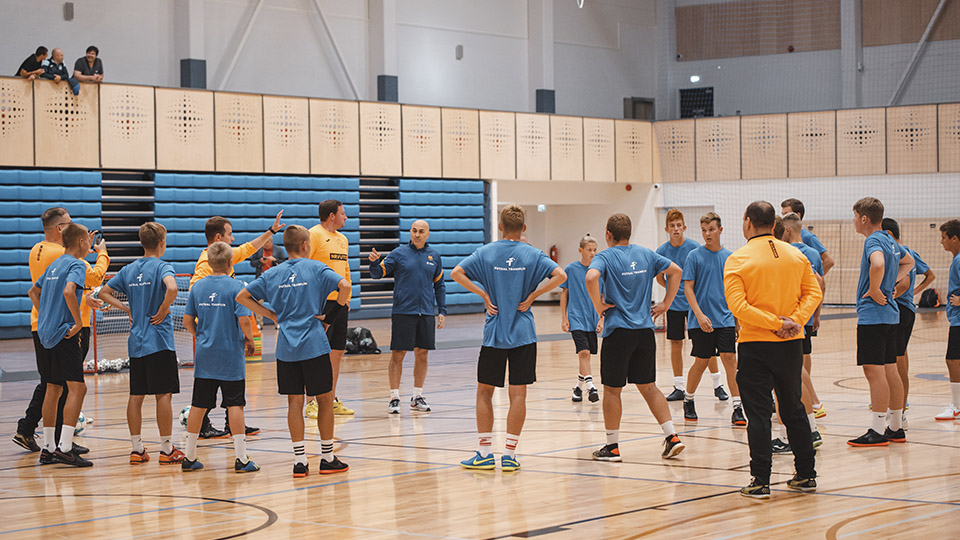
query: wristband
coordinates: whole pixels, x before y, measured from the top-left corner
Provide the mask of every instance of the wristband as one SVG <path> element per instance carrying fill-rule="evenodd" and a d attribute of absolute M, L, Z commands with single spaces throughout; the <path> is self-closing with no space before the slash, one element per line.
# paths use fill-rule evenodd
<path fill-rule="evenodd" d="M 275 235 L 280 231 L 275 231 L 271 226 L 268 230 L 271 234 Z"/>

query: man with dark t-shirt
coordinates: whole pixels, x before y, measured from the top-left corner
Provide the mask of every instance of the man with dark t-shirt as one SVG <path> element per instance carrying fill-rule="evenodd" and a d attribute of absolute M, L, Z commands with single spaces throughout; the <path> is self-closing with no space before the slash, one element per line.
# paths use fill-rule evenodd
<path fill-rule="evenodd" d="M 28 56 L 20 66 L 14 76 L 26 78 L 32 81 L 44 73 L 44 69 L 42 63 L 46 58 L 48 50 L 43 46 L 37 47 L 36 54 Z"/>

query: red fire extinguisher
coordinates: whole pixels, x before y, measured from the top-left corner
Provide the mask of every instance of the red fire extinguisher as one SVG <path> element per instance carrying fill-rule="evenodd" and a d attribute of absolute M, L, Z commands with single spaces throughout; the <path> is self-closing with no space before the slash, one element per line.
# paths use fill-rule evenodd
<path fill-rule="evenodd" d="M 557 245 L 554 245 L 550 247 L 549 252 L 549 257 L 555 262 L 559 262 L 558 259 L 559 255 L 558 253 L 558 249 Z"/>

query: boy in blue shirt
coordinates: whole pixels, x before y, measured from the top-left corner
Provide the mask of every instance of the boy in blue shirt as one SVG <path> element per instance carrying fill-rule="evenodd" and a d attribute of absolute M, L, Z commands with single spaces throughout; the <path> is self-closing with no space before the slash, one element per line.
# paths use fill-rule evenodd
<path fill-rule="evenodd" d="M 592 377 L 590 364 L 592 355 L 598 353 L 598 332 L 602 331 L 602 318 L 598 316 L 586 290 L 585 275 L 598 249 L 596 240 L 588 234 L 581 239 L 579 245 L 580 260 L 571 263 L 564 268 L 568 280 L 560 285 L 561 291 L 560 303 L 562 318 L 562 331 L 571 333 L 579 360 L 579 369 L 577 385 L 573 389 L 572 402 L 583 402 L 583 391 L 587 389 L 589 402 L 599 402 L 599 394 Z"/>
<path fill-rule="evenodd" d="M 712 211 L 700 217 L 701 230 L 705 243 L 689 254 L 682 270 L 685 294 L 690 307 L 687 323 L 687 329 L 692 342 L 691 356 L 695 358 L 694 365 L 689 369 L 683 407 L 685 420 L 694 422 L 698 420 L 693 397 L 709 361 L 716 361 L 717 354 L 723 362 L 733 400 L 732 425 L 746 426 L 747 422 L 744 415 L 736 379 L 736 321 L 728 307 L 724 296 L 723 275 L 724 264 L 731 252 L 723 247 L 720 238 L 723 230 L 720 216 Z"/>
<path fill-rule="evenodd" d="M 824 277 L 835 264 L 835 262 L 827 249 L 813 232 L 801 226 L 801 235 L 799 241 L 815 250 L 821 258 Z M 795 198 L 790 198 L 781 202 L 781 214 L 784 215 L 791 212 L 795 213 L 803 220 L 805 213 L 805 206 L 801 201 Z"/>
<path fill-rule="evenodd" d="M 177 296 L 177 287 L 173 265 L 161 259 L 166 250 L 166 228 L 157 222 L 146 222 L 139 228 L 139 238 L 145 255 L 122 268 L 101 290 L 99 296 L 103 301 L 127 313 L 132 321 L 128 345 L 130 360 L 129 388 L 130 392 L 127 409 L 127 419 L 132 445 L 129 464 L 142 464 L 150 460 L 142 442 L 142 406 L 146 395 L 154 395 L 157 403 L 157 420 L 161 443 L 159 463 L 163 465 L 180 464 L 185 456 L 172 442 L 172 395 L 180 391 L 179 376 L 173 329 L 173 317 L 169 317 L 170 308 Z M 115 290 L 127 296 L 129 307 L 118 300 L 114 295 Z"/>
<path fill-rule="evenodd" d="M 472 457 L 460 463 L 467 469 L 494 469 L 496 465 L 492 450 L 492 431 L 494 420 L 492 400 L 494 387 L 504 387 L 505 371 L 509 361 L 509 392 L 510 406 L 506 423 L 507 431 L 504 454 L 501 459 L 501 471 L 517 471 L 520 466 L 515 454 L 526 413 L 525 404 L 527 385 L 536 382 L 536 333 L 533 315 L 530 308 L 536 298 L 555 288 L 567 278 L 565 272 L 541 251 L 520 240 L 525 229 L 525 213 L 522 207 L 510 204 L 500 211 L 499 227 L 504 239 L 482 246 L 451 271 L 451 277 L 469 291 L 483 298 L 487 313 L 479 356 L 476 418 L 479 442 L 478 449 Z M 548 281 L 539 287 L 536 285 L 549 277 Z"/>
<path fill-rule="evenodd" d="M 334 455 L 333 375 L 330 354 L 331 348 L 326 336 L 321 318 L 325 308 L 335 318 L 340 316 L 339 310 L 345 310 L 350 295 L 350 283 L 324 263 L 310 259 L 311 241 L 309 230 L 301 226 L 293 225 L 285 229 L 283 242 L 289 256 L 287 261 L 265 272 L 237 294 L 236 301 L 257 314 L 274 320 L 278 325 L 276 350 L 277 378 L 279 394 L 288 396 L 288 422 L 295 458 L 292 477 L 301 478 L 309 474 L 308 460 L 305 453 L 303 408 L 305 394 L 316 400 L 319 405 L 317 423 L 321 439 L 322 455 L 319 470 L 322 475 L 348 471 L 349 467 Z M 336 305 L 332 309 L 324 305 L 332 292 L 337 292 Z M 262 299 L 269 307 L 259 304 Z"/>
<path fill-rule="evenodd" d="M 243 409 L 245 405 L 245 361 L 244 348 L 249 355 L 255 351 L 250 311 L 235 301 L 236 297 L 243 288 L 243 283 L 230 276 L 233 256 L 232 248 L 226 242 L 215 242 L 207 248 L 208 261 L 213 274 L 199 281 L 191 288 L 183 317 L 185 327 L 196 339 L 193 395 L 187 426 L 185 457 L 181 464 L 182 471 L 202 470 L 203 465 L 197 458 L 197 444 L 204 416 L 208 410 L 216 407 L 216 397 L 218 389 L 223 393 L 221 406 L 227 409 L 235 451 L 234 471 L 239 473 L 256 472 L 260 468 L 247 456 Z"/>
<path fill-rule="evenodd" d="M 653 318 L 662 315 L 672 303 L 681 285 L 682 271 L 676 263 L 644 247 L 629 244 L 633 226 L 627 214 L 617 213 L 608 218 L 605 235 L 608 248 L 596 255 L 586 275 L 586 287 L 597 313 L 605 316 L 601 354 L 601 377 L 604 388 L 603 401 L 604 420 L 606 431 L 606 445 L 593 453 L 593 459 L 603 461 L 621 461 L 619 446 L 619 430 L 622 413 L 621 391 L 628 382 L 636 385 L 665 435 L 664 446 L 661 456 L 665 459 L 674 457 L 685 448 L 676 433 L 667 401 L 656 385 L 656 347 Z M 651 307 L 652 284 L 662 273 L 666 274 L 667 291 L 663 301 Z M 601 280 L 605 296 L 600 295 Z"/>
<path fill-rule="evenodd" d="M 950 327 L 948 337 L 946 357 L 952 400 L 952 404 L 934 418 L 939 421 L 952 421 L 960 417 L 960 220 L 954 219 L 942 224 L 939 229 L 941 234 L 941 245 L 953 256 L 949 271 L 946 310 Z"/>
<path fill-rule="evenodd" d="M 866 197 L 857 201 L 853 206 L 855 230 L 866 238 L 861 261 L 861 268 L 857 294 L 857 364 L 862 367 L 869 386 L 872 409 L 870 427 L 864 435 L 848 441 L 849 445 L 856 447 L 888 446 L 889 442 L 906 442 L 902 424 L 903 389 L 896 363 L 896 326 L 899 322 L 899 310 L 894 294 L 896 283 L 907 276 L 914 263 L 912 257 L 901 250 L 894 240 L 881 230 L 884 206 L 877 198 Z"/>
<path fill-rule="evenodd" d="M 86 391 L 79 338 L 83 324 L 80 312 L 80 303 L 86 277 L 86 267 L 82 259 L 91 249 L 92 239 L 85 226 L 70 223 L 63 230 L 61 235 L 66 252 L 49 265 L 27 294 L 38 312 L 37 334 L 46 354 L 38 356 L 38 370 L 47 384 L 42 407 L 44 442 L 40 457 L 40 464 L 60 463 L 77 467 L 91 467 L 92 462 L 82 457 L 73 446 L 74 425 L 77 421 Z M 61 430 L 59 445 L 55 442 L 57 408 L 64 385 L 68 391 L 63 411 L 63 425 L 68 428 Z"/>

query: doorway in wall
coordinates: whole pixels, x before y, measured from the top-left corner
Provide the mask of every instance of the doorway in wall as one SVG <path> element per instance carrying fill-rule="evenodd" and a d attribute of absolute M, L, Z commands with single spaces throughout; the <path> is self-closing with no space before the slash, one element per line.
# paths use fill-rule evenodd
<path fill-rule="evenodd" d="M 624 99 L 624 118 L 629 119 L 646 120 L 651 121 L 655 120 L 655 114 L 654 99 L 650 98 L 628 97 Z"/>

